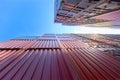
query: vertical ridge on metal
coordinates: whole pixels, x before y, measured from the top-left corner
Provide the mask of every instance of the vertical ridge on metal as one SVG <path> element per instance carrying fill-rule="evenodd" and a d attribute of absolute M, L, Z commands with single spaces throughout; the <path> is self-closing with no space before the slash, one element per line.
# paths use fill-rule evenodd
<path fill-rule="evenodd" d="M 2 49 L 0 49 L 0 80 L 119 80 L 120 78 L 120 61 L 113 57 L 108 55 L 104 54 L 105 53 L 94 48 L 90 48 L 87 46 L 76 37 L 69 34 L 46 34 L 36 39 L 32 40 L 29 38 L 33 38 L 32 37 L 28 37 L 29 39 L 21 40 L 17 40 L 17 39 L 0 43 L 0 48 L 4 48 Z"/>

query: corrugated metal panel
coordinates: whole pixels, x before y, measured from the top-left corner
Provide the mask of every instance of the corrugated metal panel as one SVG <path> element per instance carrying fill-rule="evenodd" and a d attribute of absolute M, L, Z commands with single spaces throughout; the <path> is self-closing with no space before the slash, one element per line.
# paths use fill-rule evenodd
<path fill-rule="evenodd" d="M 78 40 L 60 40 L 60 42 L 64 47 L 65 48 L 80 48 L 83 47 L 81 48 L 85 47 L 89 47 L 82 42 Z"/>
<path fill-rule="evenodd" d="M 27 39 L 31 40 L 34 40 L 39 38 L 41 36 L 21 36 L 23 37 L 18 37 L 14 39 L 10 39 L 13 40 L 29 40 Z"/>
<path fill-rule="evenodd" d="M 0 51 L 0 80 L 119 80 L 120 78 L 120 61 L 117 59 L 111 56 L 104 54 L 104 52 L 102 52 L 94 48 L 90 48 L 83 43 L 78 40 L 71 40 L 73 39 L 66 40 L 59 40 L 60 39 L 57 37 L 64 37 L 68 38 L 67 35 L 57 35 L 56 38 L 57 40 L 36 40 L 30 41 L 24 40 L 20 42 L 20 41 L 15 40 L 15 43 L 14 41 L 10 41 L 6 42 L 0 44 L 1 45 L 4 47 L 8 46 L 13 48 L 17 46 L 21 49 L 12 49 L 10 48 L 9 50 L 5 48 L 4 51 L 2 48 Z M 53 35 L 48 35 L 51 36 Z"/>
<path fill-rule="evenodd" d="M 4 56 L 5 57 L 0 60 L 0 79 L 5 80 L 12 80 L 10 79 L 17 80 L 58 80 L 80 80 L 78 79 L 87 80 L 116 80 L 120 79 L 120 62 L 113 58 L 113 57 L 106 55 L 101 52 L 94 49 L 82 48 L 79 49 L 52 49 L 30 50 L 24 51 L 24 52 L 20 50 L 16 51 L 17 50 L 9 51 L 1 51 L 0 57 Z M 4 54 L 6 55 L 3 55 Z"/>
<path fill-rule="evenodd" d="M 16 41 L 12 40 L 8 40 L 10 41 L 2 42 L 0 44 L 0 48 L 22 48 L 27 46 L 28 45 L 29 45 L 35 41 L 23 40 L 14 40 Z"/>
<path fill-rule="evenodd" d="M 69 53 L 70 54 L 68 54 L 72 61 L 73 65 L 81 78 L 83 79 L 81 80 L 118 80 L 120 79 L 120 75 L 119 71 L 120 69 L 120 65 L 117 64 L 120 64 L 120 62 L 114 59 L 113 57 L 103 54 L 103 52 L 95 51 L 97 50 L 85 49 L 68 49 Z"/>
<path fill-rule="evenodd" d="M 57 40 L 40 40 L 36 42 L 32 47 L 33 48 L 60 48 L 59 44 Z"/>
<path fill-rule="evenodd" d="M 2 61 L 0 63 L 0 79 L 5 80 L 11 80 L 9 79 L 17 80 L 22 80 L 20 79 L 27 80 L 31 80 L 29 79 L 38 80 L 73 80 L 73 78 L 77 76 L 73 75 L 72 75 L 74 71 L 72 71 L 72 69 L 67 61 L 64 60 L 64 55 L 65 57 L 64 51 L 63 53 L 60 49 L 56 49 L 50 50 L 52 49 L 48 50 L 47 49 L 43 50 L 28 50 L 22 53 L 23 54 L 18 54 L 18 51 L 13 51 L 14 53 L 14 55 L 9 56 Z"/>

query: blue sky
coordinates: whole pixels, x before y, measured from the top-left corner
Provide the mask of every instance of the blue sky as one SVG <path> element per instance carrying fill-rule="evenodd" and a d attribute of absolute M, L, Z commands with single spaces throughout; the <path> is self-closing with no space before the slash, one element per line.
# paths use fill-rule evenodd
<path fill-rule="evenodd" d="M 47 33 L 79 33 L 84 32 L 84 28 L 87 32 L 90 32 L 86 30 L 87 28 L 83 27 L 80 28 L 80 25 L 79 27 L 75 26 L 64 26 L 60 24 L 54 24 L 54 0 L 0 0 L 0 41 L 2 41 L 10 39 L 21 36 L 37 35 L 41 35 Z M 116 33 L 117 30 L 119 34 L 119 30 L 114 29 Z M 88 28 L 89 29 L 89 26 Z M 92 31 L 92 28 L 91 29 Z"/>

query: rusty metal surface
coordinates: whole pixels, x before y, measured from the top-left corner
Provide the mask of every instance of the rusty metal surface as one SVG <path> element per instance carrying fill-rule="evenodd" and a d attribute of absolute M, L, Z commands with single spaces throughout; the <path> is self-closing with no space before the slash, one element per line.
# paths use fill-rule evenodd
<path fill-rule="evenodd" d="M 28 45 L 27 42 L 28 41 L 22 41 L 27 44 L 23 44 L 22 46 L 22 42 L 21 40 L 21 45 L 16 43 L 13 45 L 8 41 L 6 45 L 11 44 L 11 46 L 15 47 L 16 46 L 21 48 L 21 46 L 24 47 L 25 49 L 13 50 L 0 50 L 0 80 L 119 80 L 120 78 L 120 61 L 115 58 L 104 53 L 94 48 L 90 48 L 86 46 L 83 42 L 70 40 L 60 40 L 56 39 L 58 40 L 42 40 L 30 41 Z M 36 49 L 27 49 L 28 47 L 35 48 L 36 48 Z M 55 47 L 59 47 L 58 49 Z M 40 47 L 39 48 L 38 50 L 37 48 Z M 44 48 L 44 49 L 42 48 L 43 46 Z"/>

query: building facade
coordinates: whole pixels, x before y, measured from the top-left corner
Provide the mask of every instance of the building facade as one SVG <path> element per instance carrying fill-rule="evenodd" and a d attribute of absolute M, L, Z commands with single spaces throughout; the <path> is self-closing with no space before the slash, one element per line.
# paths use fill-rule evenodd
<path fill-rule="evenodd" d="M 84 37 L 88 37 L 88 35 L 73 34 L 44 34 L 46 35 L 38 36 L 29 36 L 19 37 L 14 39 L 8 40 L 4 42 L 0 42 L 0 80 L 119 80 L 120 78 L 120 59 L 107 54 L 105 52 L 101 51 L 94 47 L 91 47 L 82 40 L 84 35 Z M 112 36 L 107 36 L 110 37 Z"/>
<path fill-rule="evenodd" d="M 120 1 L 118 0 L 55 0 L 55 20 L 54 18 L 55 23 L 62 23 L 64 25 L 78 25 L 93 24 L 107 22 L 116 21 L 120 20 L 119 14 L 116 13 L 120 13 Z M 110 17 L 105 16 L 107 15 Z M 109 13 L 111 14 L 106 14 Z M 115 12 L 116 11 L 118 12 Z M 112 12 L 114 13 L 111 13 Z"/>

